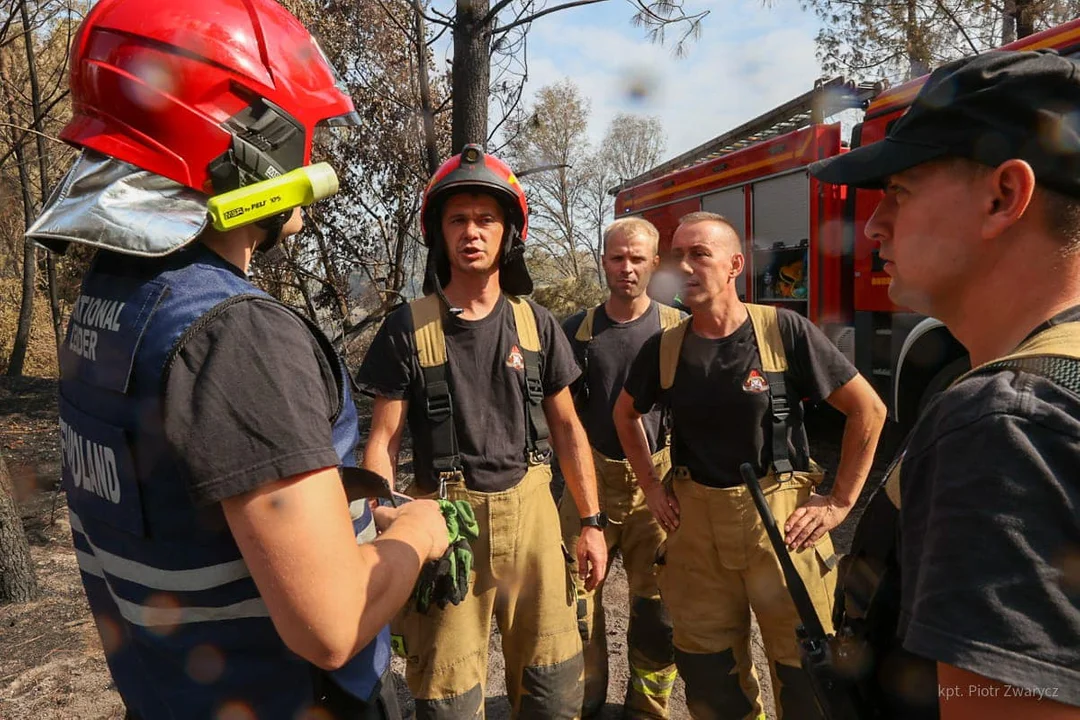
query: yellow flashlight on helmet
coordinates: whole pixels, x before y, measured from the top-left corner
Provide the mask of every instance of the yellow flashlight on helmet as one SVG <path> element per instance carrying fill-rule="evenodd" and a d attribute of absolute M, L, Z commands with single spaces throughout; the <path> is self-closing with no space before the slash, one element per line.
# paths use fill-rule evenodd
<path fill-rule="evenodd" d="M 206 205 L 214 227 L 219 231 L 228 231 L 301 206 L 306 206 L 337 193 L 339 186 L 338 178 L 333 168 L 325 161 L 311 165 L 301 167 L 278 176 L 211 197 Z"/>

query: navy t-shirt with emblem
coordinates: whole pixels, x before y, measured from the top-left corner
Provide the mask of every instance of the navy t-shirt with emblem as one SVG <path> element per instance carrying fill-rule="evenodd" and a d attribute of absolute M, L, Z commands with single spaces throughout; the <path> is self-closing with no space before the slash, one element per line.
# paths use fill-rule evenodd
<path fill-rule="evenodd" d="M 633 363 L 625 387 L 638 413 L 646 414 L 658 404 L 670 408 L 673 424 L 672 447 L 674 464 L 688 467 L 695 482 L 715 487 L 730 487 L 742 484 L 738 469 L 743 462 L 751 462 L 760 478 L 765 475 L 772 461 L 772 418 L 769 409 L 769 386 L 764 374 L 752 323 L 749 318 L 727 338 L 709 339 L 695 334 L 691 325 L 684 338 L 673 387 L 666 391 L 660 389 L 659 333 L 647 341 Z M 784 377 L 791 411 L 788 442 L 790 459 L 797 470 L 809 469 L 809 447 L 803 423 L 802 400 L 816 405 L 858 374 L 855 368 L 814 323 L 794 312 L 779 308 L 777 318 L 788 366 Z"/>
<path fill-rule="evenodd" d="M 457 317 L 445 319 L 444 325 L 455 426 L 467 487 L 484 492 L 496 492 L 512 488 L 526 473 L 526 409 L 524 391 L 524 367 L 512 307 L 503 296 L 485 318 L 472 321 Z M 420 488 L 431 493 L 438 488 L 432 469 L 432 442 L 426 414 L 423 380 L 417 356 L 411 312 L 407 305 L 392 312 L 382 324 L 357 374 L 357 384 L 366 395 L 408 400 L 408 427 L 413 440 L 415 477 Z M 540 368 L 544 397 L 551 397 L 575 381 L 581 373 L 565 336 L 551 312 L 527 300 L 534 313 L 541 345 Z"/>

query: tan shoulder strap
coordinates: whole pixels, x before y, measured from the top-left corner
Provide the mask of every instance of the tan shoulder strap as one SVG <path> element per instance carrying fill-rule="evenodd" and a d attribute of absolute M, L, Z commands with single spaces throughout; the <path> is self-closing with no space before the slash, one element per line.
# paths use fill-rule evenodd
<path fill-rule="evenodd" d="M 974 368 L 960 376 L 953 384 L 957 383 L 989 365 L 1007 361 L 1036 357 L 1060 357 L 1080 359 L 1080 321 L 1054 325 L 1022 342 L 1016 349 L 1007 355 Z"/>
<path fill-rule="evenodd" d="M 507 296 L 513 311 L 515 324 L 523 362 L 526 417 L 526 455 L 530 464 L 544 463 L 550 457 L 549 430 L 542 405 L 544 398 L 541 361 L 541 347 L 535 311 L 525 299 L 513 296 Z"/>
<path fill-rule="evenodd" d="M 661 329 L 666 330 L 674 327 L 680 323 L 682 319 L 682 313 L 676 308 L 666 305 L 662 303 L 658 303 L 660 325 Z"/>
<path fill-rule="evenodd" d="M 766 372 L 781 373 L 787 371 L 786 355 L 779 329 L 776 308 L 772 306 L 760 305 L 745 303 L 753 326 L 760 357 L 762 361 L 762 369 Z"/>
<path fill-rule="evenodd" d="M 535 315 L 527 301 L 522 298 L 508 295 L 507 299 L 512 306 L 518 338 L 523 349 L 538 353 L 540 349 L 540 344 L 538 330 Z"/>
<path fill-rule="evenodd" d="M 1052 326 L 1024 341 L 1012 352 L 1007 355 L 976 367 L 956 379 L 953 385 L 991 365 L 1004 362 L 1036 357 L 1062 357 L 1080 360 L 1080 322 L 1069 322 Z M 888 497 L 896 507 L 900 508 L 900 473 L 902 461 L 896 462 L 886 478 L 885 489 Z"/>
<path fill-rule="evenodd" d="M 445 364 L 447 360 L 443 322 L 443 310 L 441 301 L 435 294 L 422 297 L 409 303 L 413 323 L 415 340 L 419 361 L 422 368 L 434 367 Z"/>
<path fill-rule="evenodd" d="M 575 341 L 587 343 L 593 338 L 593 326 L 594 318 L 597 307 L 588 308 L 585 312 L 584 317 L 575 335 Z"/>
<path fill-rule="evenodd" d="M 891 503 L 898 509 L 901 505 L 900 482 L 900 476 L 902 464 L 902 458 L 901 461 L 895 463 L 889 470 L 884 483 L 884 490 Z"/>
<path fill-rule="evenodd" d="M 672 387 L 675 376 L 683 340 L 693 317 L 687 317 L 677 324 L 662 331 L 660 343 L 660 381 L 661 389 L 666 390 Z"/>

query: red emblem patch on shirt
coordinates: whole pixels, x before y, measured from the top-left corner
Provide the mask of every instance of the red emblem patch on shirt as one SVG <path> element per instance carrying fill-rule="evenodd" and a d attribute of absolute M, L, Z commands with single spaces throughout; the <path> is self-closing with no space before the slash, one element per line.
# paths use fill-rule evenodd
<path fill-rule="evenodd" d="M 760 393 L 765 392 L 770 388 L 767 380 L 757 369 L 752 368 L 743 384 L 743 388 L 744 392 L 753 393 Z"/>
<path fill-rule="evenodd" d="M 517 345 L 514 345 L 511 350 L 506 362 L 507 366 L 519 371 L 524 371 L 524 359 L 520 349 Z"/>

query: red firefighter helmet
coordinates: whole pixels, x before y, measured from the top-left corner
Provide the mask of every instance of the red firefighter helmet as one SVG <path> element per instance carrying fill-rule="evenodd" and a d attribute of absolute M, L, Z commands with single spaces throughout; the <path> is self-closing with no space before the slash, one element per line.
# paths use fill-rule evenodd
<path fill-rule="evenodd" d="M 423 239 L 429 250 L 424 288 L 426 292 L 436 292 L 442 295 L 442 288 L 450 282 L 450 264 L 444 247 L 441 224 L 442 207 L 449 196 L 457 192 L 474 192 L 491 194 L 498 200 L 506 215 L 506 230 L 500 254 L 500 285 L 503 291 L 512 295 L 525 295 L 532 292 L 533 284 L 524 259 L 524 243 L 528 227 L 528 207 L 524 191 L 510 167 L 501 160 L 485 153 L 479 145 L 469 144 L 458 154 L 445 161 L 431 178 L 424 194 L 421 210 L 421 222 Z"/>
<path fill-rule="evenodd" d="M 507 224 L 515 226 L 522 242 L 527 236 L 528 206 L 523 188 L 508 165 L 494 156 L 484 153 L 480 145 L 465 145 L 460 154 L 454 156 L 444 162 L 433 175 L 425 191 L 421 211 L 423 240 L 429 248 L 433 245 L 435 238 L 441 238 L 441 209 L 444 201 L 451 193 L 470 190 L 492 194 L 497 198 L 507 214 Z"/>
<path fill-rule="evenodd" d="M 353 124 L 356 116 L 351 98 L 318 45 L 301 23 L 274 0 L 99 0 L 82 23 L 71 48 L 70 79 L 74 116 L 60 134 L 65 141 L 124 161 L 210 195 L 309 164 L 315 126 Z"/>

